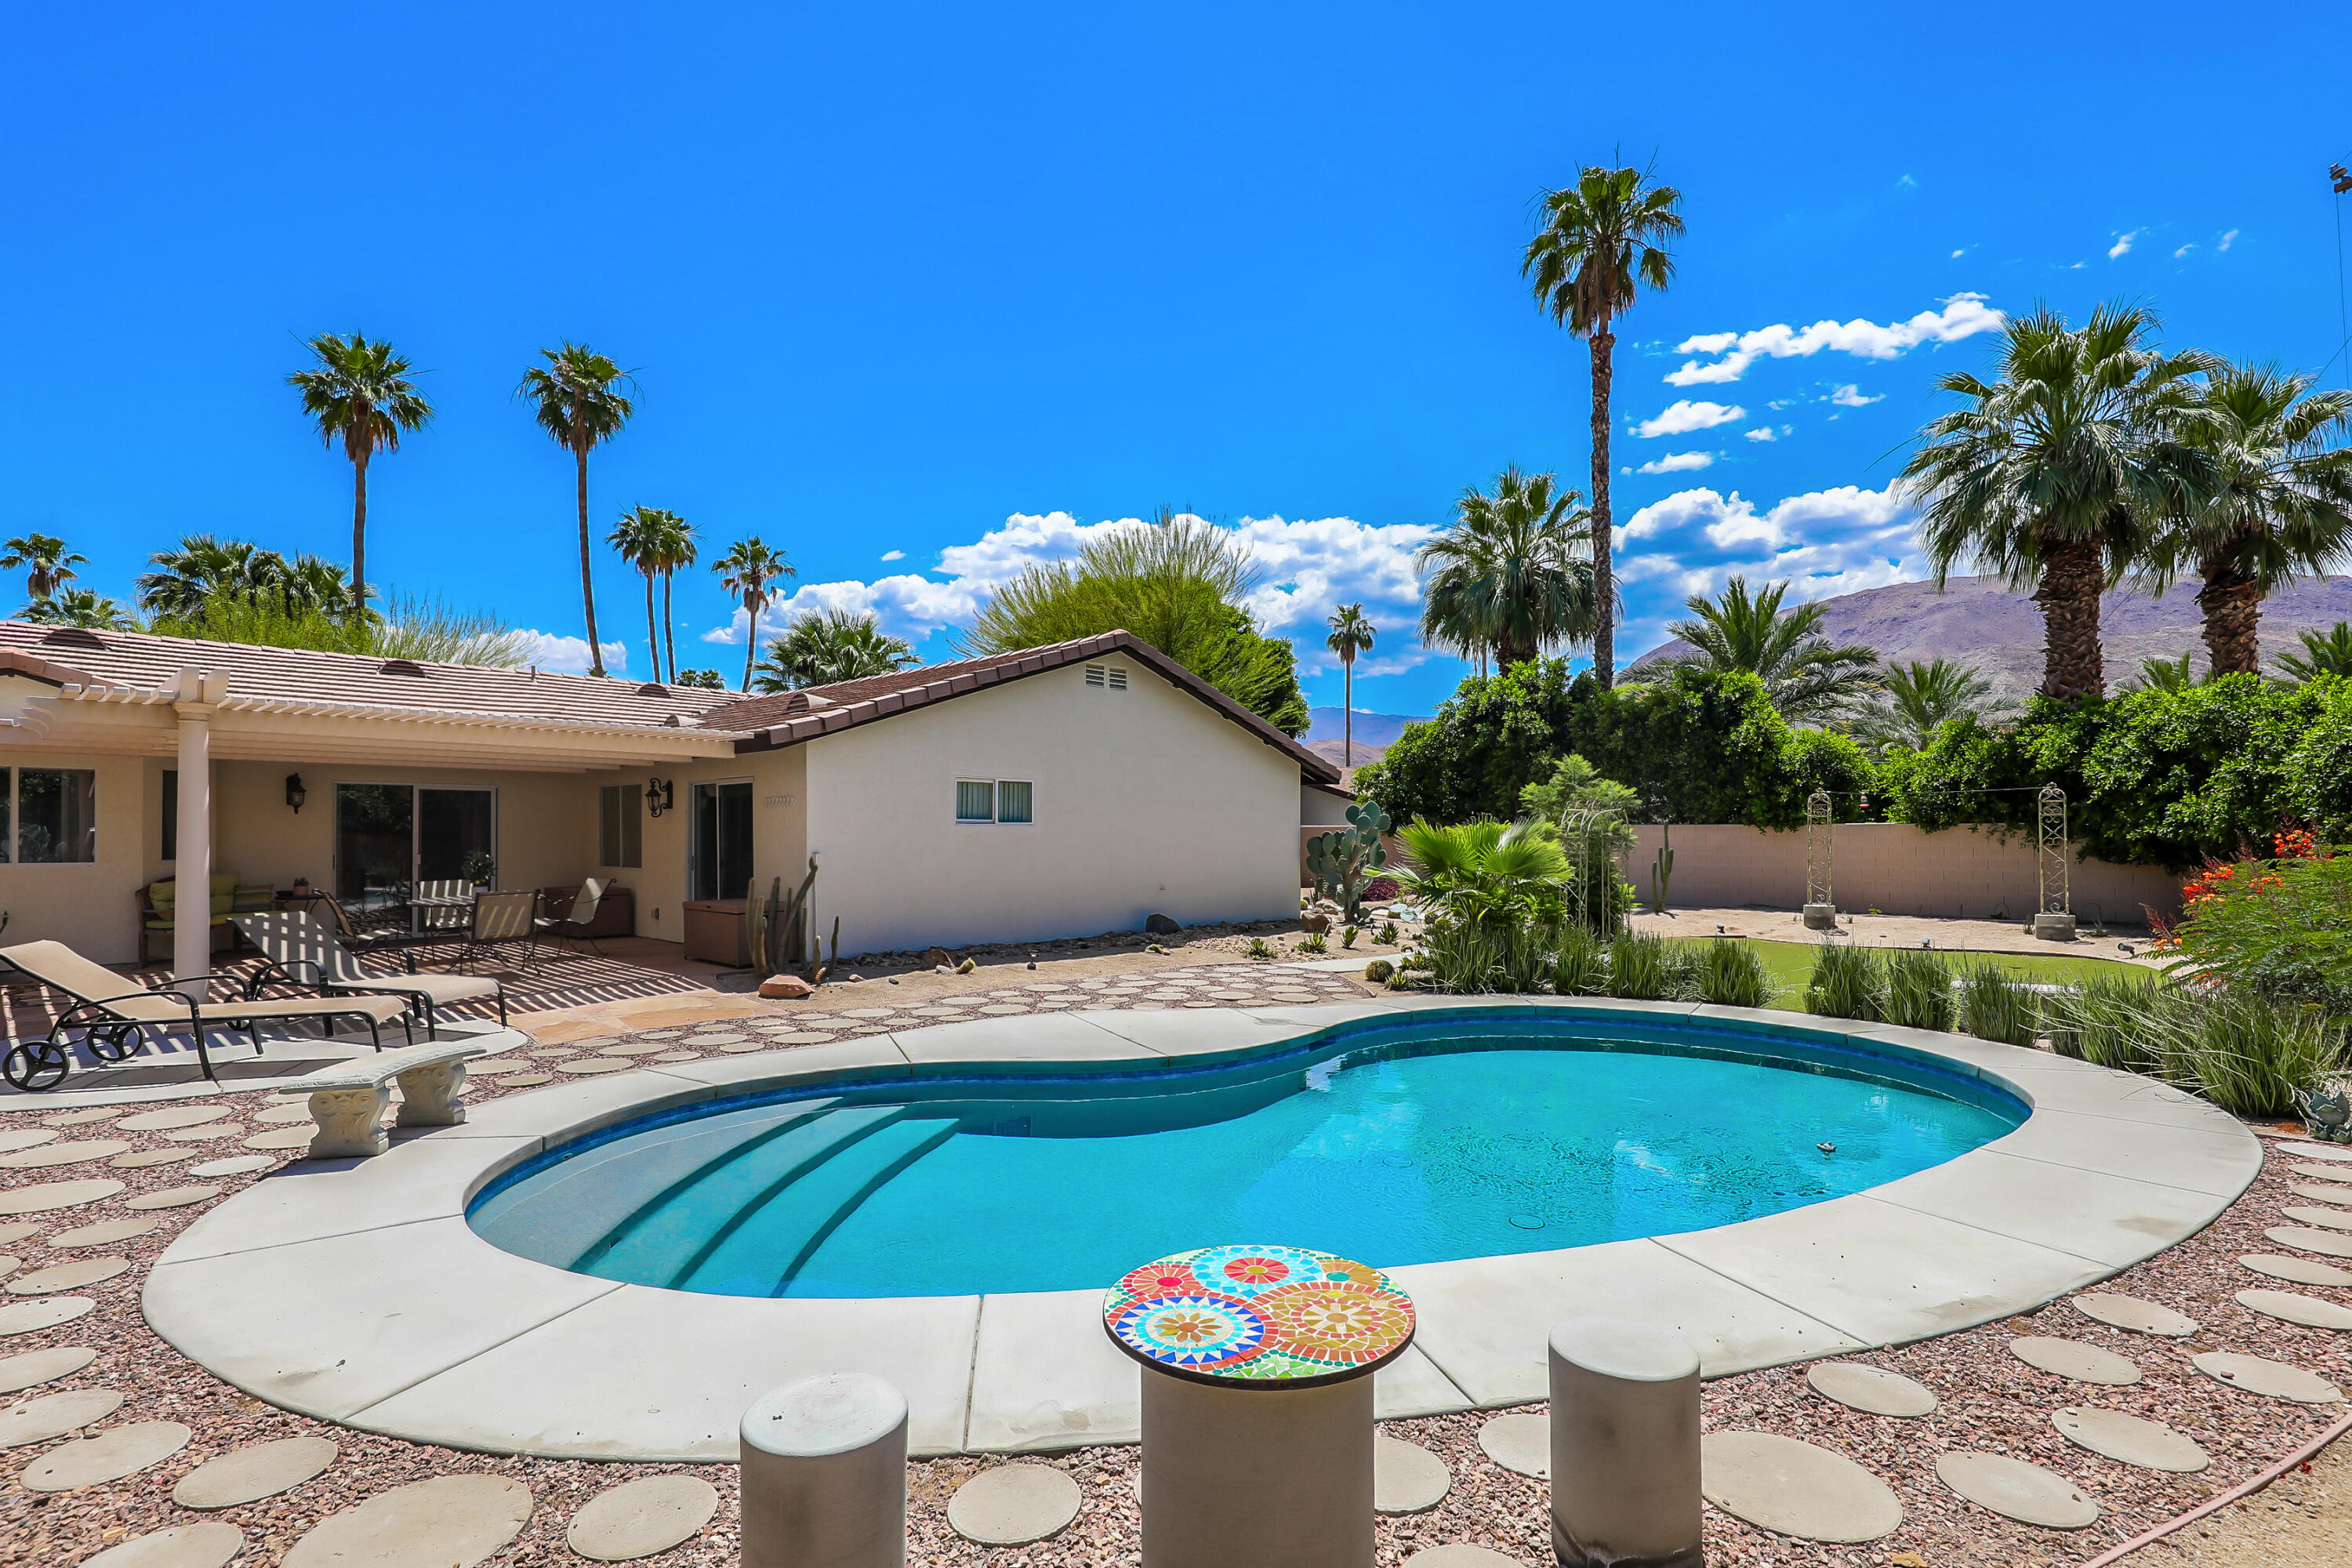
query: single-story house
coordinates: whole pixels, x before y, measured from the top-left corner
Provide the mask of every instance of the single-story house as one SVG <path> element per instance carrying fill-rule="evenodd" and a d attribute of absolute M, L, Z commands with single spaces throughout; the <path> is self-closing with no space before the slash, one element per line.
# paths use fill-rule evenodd
<path fill-rule="evenodd" d="M 570 887 L 597 876 L 630 889 L 635 935 L 681 942 L 688 901 L 741 900 L 750 885 L 795 887 L 816 858 L 815 923 L 851 953 L 1135 929 L 1152 911 L 1185 923 L 1273 919 L 1296 910 L 1300 825 L 1331 819 L 1345 800 L 1336 768 L 1128 632 L 780 694 L 755 696 L 543 671 L 412 662 L 0 621 L 0 900 L 9 942 L 52 937 L 105 963 L 134 961 L 147 884 L 206 872 L 287 890 L 300 878 L 356 905 L 394 899 L 414 883 L 485 873 L 500 888 Z M 173 934 L 176 973 L 208 961 L 205 934 L 191 921 Z"/>

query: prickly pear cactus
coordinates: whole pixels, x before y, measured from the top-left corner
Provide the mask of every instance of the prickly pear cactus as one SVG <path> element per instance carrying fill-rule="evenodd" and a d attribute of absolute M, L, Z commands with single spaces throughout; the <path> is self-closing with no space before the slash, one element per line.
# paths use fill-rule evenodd
<path fill-rule="evenodd" d="M 1361 889 L 1374 873 L 1390 863 L 1381 837 L 1391 826 L 1389 817 L 1376 804 L 1363 801 L 1346 813 L 1350 826 L 1310 838 L 1307 847 L 1307 869 L 1315 879 L 1318 897 L 1329 897 L 1341 905 L 1348 920 L 1352 922 L 1359 916 Z"/>

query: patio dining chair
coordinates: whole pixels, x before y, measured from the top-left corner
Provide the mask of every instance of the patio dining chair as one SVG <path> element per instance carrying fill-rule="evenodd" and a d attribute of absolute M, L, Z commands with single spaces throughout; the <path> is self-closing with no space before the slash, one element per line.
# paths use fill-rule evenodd
<path fill-rule="evenodd" d="M 341 902 L 331 894 L 317 890 L 309 901 L 320 908 L 331 923 L 333 933 L 345 948 L 355 952 L 420 947 L 447 942 L 449 932 L 407 931 L 404 926 L 362 929 L 356 925 Z M 415 973 L 416 963 L 413 953 L 404 955 L 408 973 Z"/>
<path fill-rule="evenodd" d="M 242 975 L 181 976 L 165 988 L 146 989 L 56 941 L 38 941 L 0 949 L 0 960 L 73 999 L 57 1016 L 46 1039 L 19 1041 L 0 1060 L 0 1075 L 18 1089 L 39 1093 L 63 1082 L 73 1064 L 68 1033 L 77 1030 L 92 1055 L 108 1063 L 126 1061 L 146 1042 L 144 1030 L 185 1026 L 192 1035 L 205 1078 L 216 1081 L 205 1036 L 207 1028 L 244 1029 L 261 1056 L 257 1023 L 316 1019 L 331 1027 L 334 1017 L 357 1017 L 365 1023 L 376 1049 L 382 1050 L 381 1025 L 399 1020 L 413 1045 L 405 1000 L 391 995 L 262 999 L 247 996 L 199 1002 L 173 987 L 218 979 L 242 981 Z"/>
<path fill-rule="evenodd" d="M 600 957 L 604 956 L 589 933 L 605 890 L 605 884 L 593 878 L 584 879 L 568 909 L 561 916 L 541 916 L 534 921 L 539 934 L 551 940 L 570 940 L 585 944 Z"/>
<path fill-rule="evenodd" d="M 473 893 L 473 884 L 463 879 L 419 879 L 411 895 L 411 904 L 416 910 L 419 930 L 453 932 L 464 929 L 468 918 L 467 900 Z"/>
<path fill-rule="evenodd" d="M 430 1040 L 437 1037 L 436 1009 L 464 1001 L 496 999 L 500 1025 L 507 1023 L 507 1006 L 502 984 L 494 978 L 466 975 L 414 973 L 392 975 L 371 971 L 306 910 L 236 917 L 238 930 L 263 952 L 267 961 L 247 983 L 247 994 L 254 997 L 276 979 L 314 985 L 326 994 L 377 994 L 410 997 L 421 1007 Z"/>
<path fill-rule="evenodd" d="M 476 893 L 469 922 L 463 933 L 463 946 L 453 963 L 466 963 L 499 946 L 519 943 L 527 945 L 524 965 L 527 969 L 536 957 L 538 893 L 532 889 Z"/>

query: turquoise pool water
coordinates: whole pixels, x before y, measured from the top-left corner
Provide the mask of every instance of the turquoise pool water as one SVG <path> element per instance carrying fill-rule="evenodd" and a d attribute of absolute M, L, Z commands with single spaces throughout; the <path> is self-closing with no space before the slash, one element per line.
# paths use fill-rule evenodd
<path fill-rule="evenodd" d="M 475 1203 L 475 1229 L 506 1250 L 606 1279 L 727 1295 L 875 1297 L 1102 1288 L 1140 1260 L 1235 1239 L 1286 1242 L 1391 1266 L 1646 1237 L 1719 1226 L 1853 1193 L 1946 1161 L 2010 1131 L 2026 1110 L 1974 1081 L 1884 1058 L 1808 1047 L 1779 1035 L 1660 1028 L 1627 1038 L 1621 1023 L 1429 1018 L 1292 1048 L 1250 1068 L 1040 1080 L 961 1080 L 911 1096 L 904 1080 L 626 1126 L 513 1172 Z"/>

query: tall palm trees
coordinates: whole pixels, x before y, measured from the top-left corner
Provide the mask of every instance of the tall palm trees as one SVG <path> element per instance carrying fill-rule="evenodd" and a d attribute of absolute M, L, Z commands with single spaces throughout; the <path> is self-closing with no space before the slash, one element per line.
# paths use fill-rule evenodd
<path fill-rule="evenodd" d="M 2151 566 L 2159 585 L 2192 571 L 2202 582 L 2198 596 L 2212 675 L 2260 672 L 2257 627 L 2263 599 L 2301 574 L 2323 574 L 2352 556 L 2352 447 L 2328 446 L 2327 438 L 2352 427 L 2352 391 L 2312 391 L 2315 376 L 2284 374 L 2273 365 L 2216 368 L 2198 389 L 2179 427 L 2199 465 L 2193 494 L 2158 526 L 2151 546 Z"/>
<path fill-rule="evenodd" d="M 1751 671 L 1761 679 L 1776 709 L 1791 724 L 1816 722 L 1845 710 L 1877 687 L 1875 650 L 1864 646 L 1833 644 L 1820 629 L 1826 612 L 1817 604 L 1781 610 L 1789 583 L 1774 584 L 1752 594 L 1744 576 L 1734 575 L 1717 601 L 1694 595 L 1685 603 L 1695 618 L 1670 623 L 1668 630 L 1697 650 L 1677 663 L 1704 669 Z"/>
<path fill-rule="evenodd" d="M 1497 477 L 1492 495 L 1470 487 L 1458 500 L 1456 525 L 1422 546 L 1415 558 L 1426 575 L 1421 631 L 1423 640 L 1483 662 L 1490 653 L 1501 669 L 1560 643 L 1586 640 L 1607 625 L 1599 577 L 1582 526 L 1587 517 L 1577 490 L 1555 490 L 1552 474 L 1528 475 L 1512 467 Z"/>
<path fill-rule="evenodd" d="M 634 412 L 632 401 L 619 390 L 631 377 L 614 361 L 587 346 L 565 341 L 558 349 L 539 351 L 547 364 L 527 369 L 516 395 L 531 402 L 538 425 L 573 455 L 576 463 L 578 537 L 584 612 L 593 676 L 604 676 L 593 605 L 588 495 L 588 455 L 593 447 L 618 434 Z"/>
<path fill-rule="evenodd" d="M 2063 700 L 2105 695 L 2099 597 L 2112 577 L 2140 558 L 2152 520 L 2189 507 L 2201 465 L 2173 436 L 2195 396 L 2189 377 L 2219 368 L 2213 357 L 2194 352 L 2167 354 L 2152 346 L 2156 318 L 2146 309 L 2101 305 L 2079 331 L 2047 308 L 2007 323 L 1995 382 L 1960 372 L 1941 378 L 1938 385 L 1965 398 L 1969 405 L 1929 423 L 1902 477 L 1924 506 L 1924 540 L 1939 584 L 1955 563 L 1971 557 L 2035 592 L 2046 626 L 2043 696 Z"/>
<path fill-rule="evenodd" d="M 640 570 L 645 581 L 649 658 L 653 681 L 663 679 L 663 656 L 656 614 L 654 584 L 660 574 L 664 534 L 677 520 L 674 513 L 641 505 L 622 515 L 606 539 L 625 561 Z"/>
<path fill-rule="evenodd" d="M 1359 654 L 1370 651 L 1374 644 L 1375 627 L 1363 615 L 1361 603 L 1340 605 L 1328 622 L 1327 647 L 1339 658 L 1343 667 L 1343 767 L 1352 767 L 1352 666 Z"/>
<path fill-rule="evenodd" d="M 777 580 L 797 575 L 782 552 L 770 549 L 756 535 L 735 543 L 712 567 L 721 577 L 723 587 L 740 601 L 750 616 L 742 689 L 750 690 L 753 665 L 758 652 L 759 616 L 771 599 L 767 585 Z"/>
<path fill-rule="evenodd" d="M 1585 166 L 1574 185 L 1547 192 L 1541 201 L 1545 223 L 1526 247 L 1521 267 L 1540 309 L 1589 342 L 1591 357 L 1591 556 L 1597 613 L 1592 637 L 1595 676 L 1604 688 L 1613 681 L 1613 616 L 1615 598 L 1611 535 L 1611 398 L 1614 320 L 1635 302 L 1638 286 L 1662 292 L 1672 281 L 1674 263 L 1665 245 L 1683 233 L 1679 193 L 1671 186 L 1651 184 L 1646 170 Z"/>
<path fill-rule="evenodd" d="M 87 557 L 68 550 L 63 539 L 34 532 L 5 541 L 5 555 L 0 555 L 0 569 L 27 571 L 26 590 L 33 601 L 49 600 L 67 583 L 77 577 L 73 566 L 87 563 Z"/>
<path fill-rule="evenodd" d="M 347 339 L 321 332 L 307 342 L 316 365 L 289 374 L 287 382 L 301 393 L 302 408 L 316 423 L 323 443 L 332 445 L 339 437 L 354 474 L 352 588 L 347 614 L 355 620 L 364 616 L 367 590 L 364 563 L 368 466 L 376 451 L 397 451 L 402 432 L 420 429 L 432 416 L 433 409 L 407 378 L 412 363 L 382 340 L 372 342 L 356 331 Z"/>
<path fill-rule="evenodd" d="M 662 579 L 662 607 L 664 641 L 667 657 L 669 682 L 676 683 L 678 678 L 675 649 L 672 589 L 675 574 L 696 563 L 699 547 L 691 523 L 675 514 L 667 514 L 671 521 L 658 542 L 657 566 Z"/>

